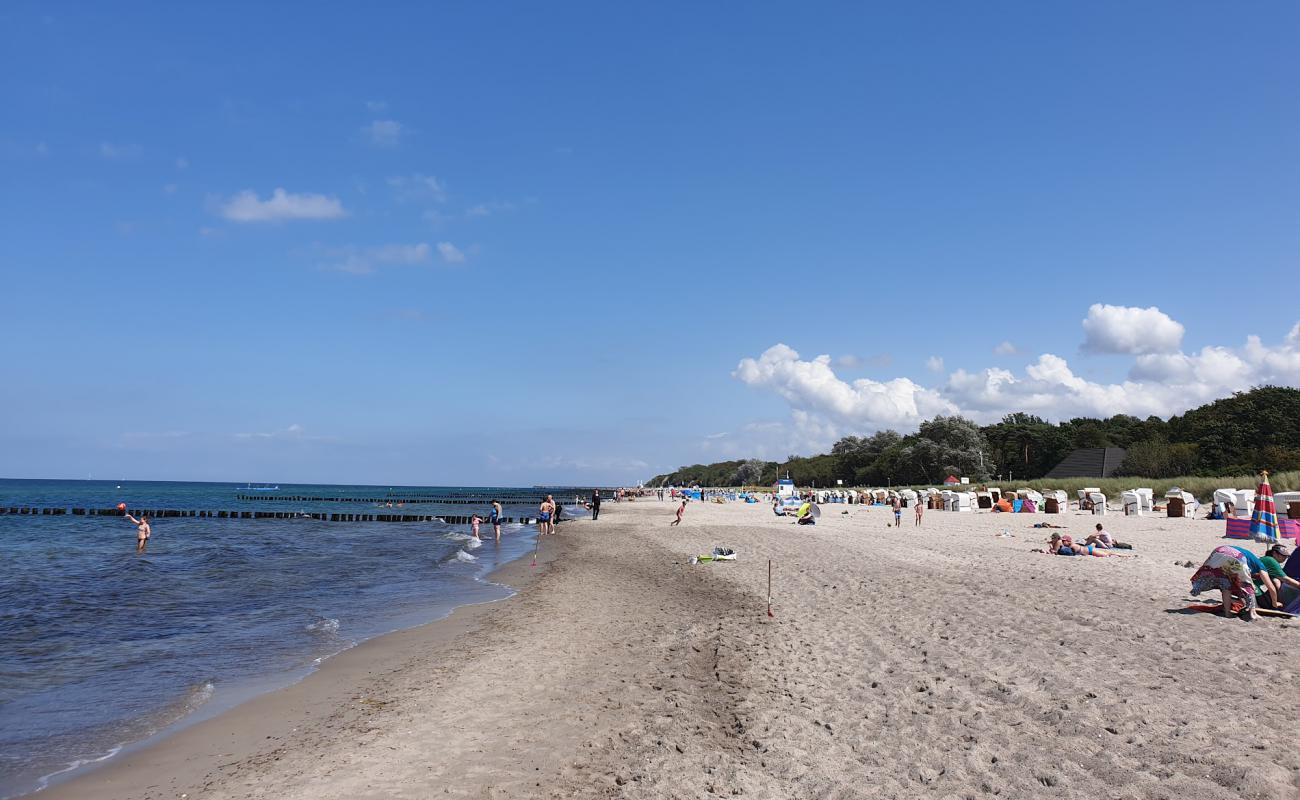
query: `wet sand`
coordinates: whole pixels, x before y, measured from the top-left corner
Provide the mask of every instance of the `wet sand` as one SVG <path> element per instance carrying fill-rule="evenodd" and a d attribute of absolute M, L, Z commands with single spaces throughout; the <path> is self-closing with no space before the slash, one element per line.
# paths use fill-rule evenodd
<path fill-rule="evenodd" d="M 530 582 L 529 558 L 508 567 L 500 579 L 523 587 L 511 600 L 460 611 L 446 621 L 374 640 L 331 660 L 311 677 L 43 794 L 47 798 L 180 797 L 198 798 L 653 797 L 824 797 L 1300 798 L 1300 760 L 1289 727 L 1300 717 L 1300 621 L 1243 622 L 1184 612 L 1191 569 L 1222 541 L 1222 522 L 1106 516 L 1108 530 L 1136 546 L 1137 559 L 1062 558 L 1031 553 L 1046 537 L 1032 522 L 1064 523 L 1077 538 L 1093 528 L 1094 516 L 927 512 L 923 527 L 894 530 L 887 510 L 826 504 L 820 525 L 797 528 L 762 505 L 690 503 L 683 526 L 671 529 L 672 504 L 643 500 L 603 506 L 600 522 L 572 521 L 543 545 L 544 563 Z M 721 544 L 740 552 L 735 563 L 691 565 L 688 557 Z M 774 561 L 774 618 L 766 616 L 767 559 Z"/>

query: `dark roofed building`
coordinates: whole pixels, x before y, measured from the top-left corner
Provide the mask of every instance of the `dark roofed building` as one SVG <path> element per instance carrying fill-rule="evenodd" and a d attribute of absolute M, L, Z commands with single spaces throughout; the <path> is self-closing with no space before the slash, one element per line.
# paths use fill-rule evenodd
<path fill-rule="evenodd" d="M 1047 473 L 1046 478 L 1074 478 L 1078 477 L 1097 478 L 1108 478 L 1113 476 L 1125 458 L 1126 450 L 1122 448 L 1110 447 L 1108 448 L 1091 448 L 1077 449 L 1071 452 L 1055 467 Z"/>

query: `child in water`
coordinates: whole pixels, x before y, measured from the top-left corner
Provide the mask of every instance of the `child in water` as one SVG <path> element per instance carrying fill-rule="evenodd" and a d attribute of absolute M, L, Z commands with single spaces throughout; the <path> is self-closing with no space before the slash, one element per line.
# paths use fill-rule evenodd
<path fill-rule="evenodd" d="M 473 539 L 480 540 L 479 529 L 482 518 L 476 513 L 471 516 L 471 524 Z"/>

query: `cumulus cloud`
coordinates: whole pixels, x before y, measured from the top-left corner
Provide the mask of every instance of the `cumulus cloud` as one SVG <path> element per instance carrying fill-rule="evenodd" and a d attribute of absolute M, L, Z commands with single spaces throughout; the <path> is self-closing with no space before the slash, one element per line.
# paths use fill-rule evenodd
<path fill-rule="evenodd" d="M 1024 411 L 1057 421 L 1078 416 L 1103 417 L 1119 414 L 1166 417 L 1254 386 L 1268 384 L 1300 387 L 1300 326 L 1298 322 L 1276 346 L 1251 335 L 1241 347 L 1208 346 L 1195 353 L 1169 352 L 1135 354 L 1127 379 L 1111 383 L 1091 381 L 1077 374 L 1062 356 L 1044 352 L 1020 372 L 994 366 L 974 372 L 958 369 L 937 386 L 925 387 L 904 377 L 885 382 L 865 380 L 846 381 L 834 373 L 829 355 L 806 360 L 784 344 L 774 345 L 757 358 L 744 358 L 732 375 L 752 387 L 776 392 L 789 403 L 792 418 L 785 429 L 810 448 L 824 448 L 841 435 L 869 433 L 885 428 L 908 430 L 935 414 L 960 414 L 984 423 L 996 421 L 1009 412 Z M 942 368 L 942 360 L 933 356 L 926 364 L 934 372 Z M 767 431 L 757 441 L 770 442 L 773 436 Z"/>
<path fill-rule="evenodd" d="M 466 262 L 466 256 L 462 251 L 450 242 L 439 242 L 437 245 L 438 252 L 444 262 L 450 264 L 460 264 Z"/>
<path fill-rule="evenodd" d="M 1008 341 L 1001 341 L 993 350 L 994 354 L 999 355 L 1015 355 L 1018 351 L 1014 344 Z"/>
<path fill-rule="evenodd" d="M 105 141 L 100 143 L 99 148 L 99 153 L 103 158 L 111 160 L 119 160 L 133 158 L 140 154 L 140 146 L 131 144 L 116 144 Z"/>
<path fill-rule="evenodd" d="M 942 413 L 953 413 L 957 410 L 936 392 L 922 387 L 905 377 L 882 382 L 862 378 L 849 383 L 838 378 L 832 369 L 830 355 L 820 355 L 810 361 L 801 359 L 797 352 L 783 343 L 771 347 L 757 358 L 743 358 L 732 375 L 749 386 L 775 391 L 790 403 L 798 426 L 821 435 L 839 426 L 856 427 L 866 420 L 879 427 L 909 427 L 928 417 Z"/>
<path fill-rule="evenodd" d="M 1173 353 L 1180 349 L 1185 327 L 1154 307 L 1145 308 L 1092 304 L 1083 323 L 1085 337 L 1083 348 L 1086 352 L 1125 354 Z"/>
<path fill-rule="evenodd" d="M 399 122 L 395 120 L 376 120 L 361 129 L 373 145 L 381 147 L 397 147 L 406 132 L 406 128 Z"/>
<path fill-rule="evenodd" d="M 446 200 L 446 189 L 437 177 L 418 173 L 406 175 L 389 177 L 386 182 L 394 192 L 398 202 L 425 201 L 442 202 Z"/>
<path fill-rule="evenodd" d="M 348 214 L 336 197 L 309 193 L 298 194 L 286 192 L 283 188 L 276 188 L 267 200 L 261 200 L 254 191 L 248 190 L 238 193 L 219 208 L 221 216 L 235 222 L 272 222 L 290 220 L 322 220 L 342 218 Z"/>
<path fill-rule="evenodd" d="M 942 373 L 944 370 L 944 358 L 937 356 L 930 356 L 925 363 L 927 370 L 937 373 Z"/>
<path fill-rule="evenodd" d="M 416 265 L 430 262 L 432 250 L 429 244 L 421 242 L 416 244 L 392 244 L 375 247 L 363 248 L 352 247 L 326 250 L 327 261 L 322 265 L 325 269 L 359 275 L 369 274 L 386 265 Z"/>

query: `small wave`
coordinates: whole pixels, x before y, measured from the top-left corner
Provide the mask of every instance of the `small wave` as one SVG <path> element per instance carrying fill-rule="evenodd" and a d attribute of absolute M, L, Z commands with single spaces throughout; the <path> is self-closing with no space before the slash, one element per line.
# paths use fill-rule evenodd
<path fill-rule="evenodd" d="M 460 549 L 456 555 L 456 559 L 463 562 L 472 562 L 477 561 L 477 557 Z"/>
<path fill-rule="evenodd" d="M 322 618 L 305 626 L 305 630 L 323 635 L 332 635 L 338 632 L 340 625 L 339 620 L 335 618 Z"/>
<path fill-rule="evenodd" d="M 75 770 L 87 765 L 104 761 L 114 757 L 123 749 L 124 745 L 119 744 L 110 748 L 104 755 L 92 756 L 72 761 L 62 768 L 38 778 L 36 791 L 42 791 L 48 787 L 51 780 L 56 777 Z"/>
<path fill-rule="evenodd" d="M 464 542 L 464 547 L 465 547 L 471 550 L 476 549 L 482 546 L 482 541 L 478 539 L 470 538 Z"/>
<path fill-rule="evenodd" d="M 209 701 L 213 696 L 215 689 L 214 682 L 208 681 L 200 685 L 197 685 L 191 688 L 184 701 L 185 713 L 191 713 Z"/>

